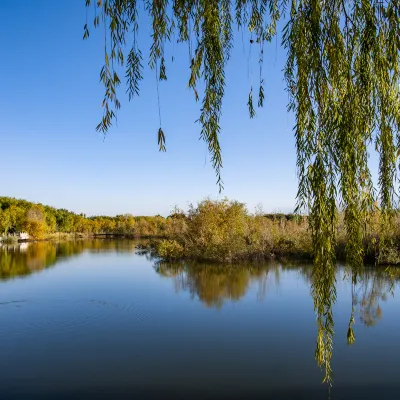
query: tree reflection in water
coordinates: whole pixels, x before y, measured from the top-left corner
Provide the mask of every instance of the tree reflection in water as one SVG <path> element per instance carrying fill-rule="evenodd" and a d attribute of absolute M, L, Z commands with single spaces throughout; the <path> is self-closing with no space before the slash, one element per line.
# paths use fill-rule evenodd
<path fill-rule="evenodd" d="M 136 249 L 137 243 L 127 240 L 80 240 L 55 243 L 51 242 L 42 242 L 17 245 L 0 245 L 0 281 L 31 274 L 48 268 L 65 259 L 87 252 L 95 253 L 112 252 L 126 252 L 144 255 L 148 261 L 153 262 L 155 271 L 161 276 L 173 279 L 176 291 L 188 291 L 192 298 L 196 297 L 208 307 L 221 308 L 226 301 L 237 301 L 245 295 L 251 285 L 257 284 L 257 299 L 262 300 L 270 288 L 279 287 L 281 274 L 285 270 L 297 270 L 310 285 L 317 322 L 317 336 L 315 358 L 325 374 L 324 380 L 331 384 L 333 376 L 331 364 L 334 331 L 333 308 L 336 298 L 336 281 L 339 271 L 333 268 L 329 271 L 314 266 L 294 263 L 286 264 L 272 263 L 244 263 L 237 265 L 225 265 L 187 262 L 167 263 L 159 261 L 148 252 Z M 352 289 L 350 315 L 347 333 L 347 341 L 350 346 L 356 339 L 356 319 L 369 328 L 376 325 L 382 317 L 381 305 L 394 290 L 394 284 L 400 280 L 400 270 L 395 268 L 351 268 L 345 278 L 350 280 Z"/>
<path fill-rule="evenodd" d="M 160 275 L 174 279 L 175 291 L 188 291 L 193 299 L 196 295 L 206 306 L 221 308 L 225 300 L 236 301 L 242 298 L 246 293 L 250 285 L 254 282 L 258 283 L 257 299 L 264 299 L 268 283 L 279 285 L 280 269 L 279 264 L 269 265 L 262 264 L 258 265 L 245 264 L 224 266 L 226 265 L 198 263 L 171 263 L 159 262 L 155 264 L 155 269 Z"/>
<path fill-rule="evenodd" d="M 222 307 L 225 301 L 236 301 L 245 295 L 250 285 L 256 282 L 258 286 L 257 299 L 264 299 L 268 286 L 279 286 L 281 272 L 287 269 L 294 269 L 299 270 L 304 279 L 309 282 L 315 310 L 317 323 L 317 336 L 315 352 L 315 359 L 324 372 L 324 381 L 331 385 L 333 381 L 333 373 L 331 366 L 333 347 L 334 328 L 333 309 L 336 299 L 336 278 L 338 273 L 337 269 L 332 268 L 330 272 L 310 265 L 283 265 L 278 263 L 225 265 L 185 262 L 168 263 L 164 262 L 156 262 L 154 268 L 158 274 L 173 279 L 176 291 L 188 291 L 193 299 L 196 295 L 207 307 Z M 367 267 L 351 270 L 350 276 L 344 276 L 351 281 L 352 295 L 351 311 L 347 335 L 347 341 L 349 345 L 353 344 L 356 338 L 354 330 L 354 325 L 357 317 L 365 326 L 374 326 L 382 317 L 381 302 L 386 300 L 389 293 L 393 293 L 394 283 L 400 279 L 400 270 L 393 268 L 374 268 Z"/>
<path fill-rule="evenodd" d="M 17 277 L 25 276 L 53 266 L 63 260 L 87 252 L 95 253 L 114 252 L 134 252 L 136 244 L 128 240 L 111 240 L 96 239 L 92 240 L 82 240 L 58 242 L 45 241 L 41 242 L 14 244 L 9 245 L 7 244 L 0 245 L 0 280 L 5 280 Z"/>

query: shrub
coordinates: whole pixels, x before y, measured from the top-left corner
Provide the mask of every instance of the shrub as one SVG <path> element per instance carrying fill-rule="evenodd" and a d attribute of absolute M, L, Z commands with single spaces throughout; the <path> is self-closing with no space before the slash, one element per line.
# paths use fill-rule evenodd
<path fill-rule="evenodd" d="M 198 203 L 196 207 L 191 205 L 187 217 L 183 214 L 173 218 L 169 218 L 170 224 L 168 229 L 170 238 L 175 240 L 166 241 L 156 250 L 162 258 L 179 258 L 180 254 L 186 258 L 224 262 L 231 262 L 236 260 L 252 258 L 264 258 L 279 255 L 311 256 L 312 250 L 311 237 L 308 228 L 307 219 L 283 218 L 267 218 L 260 213 L 253 215 L 249 214 L 244 204 L 226 199 L 218 201 L 207 199 Z M 172 225 L 173 220 L 178 221 L 180 225 Z"/>
<path fill-rule="evenodd" d="M 182 258 L 184 254 L 184 249 L 182 245 L 176 241 L 174 240 L 162 240 L 157 246 L 157 254 L 162 258 L 166 260 L 172 260 Z"/>
<path fill-rule="evenodd" d="M 247 220 L 247 211 L 244 204 L 234 201 L 229 201 L 225 199 L 221 201 L 212 201 L 207 199 L 199 203 L 197 207 L 191 206 L 189 210 L 188 226 L 187 231 L 183 238 L 185 245 L 185 254 L 193 258 L 223 261 L 231 261 L 238 258 L 244 257 L 247 251 L 246 238 L 248 229 Z"/>

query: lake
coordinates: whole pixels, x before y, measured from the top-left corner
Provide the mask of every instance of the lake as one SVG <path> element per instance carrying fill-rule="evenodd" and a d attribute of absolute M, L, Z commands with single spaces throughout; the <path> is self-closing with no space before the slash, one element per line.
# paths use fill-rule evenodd
<path fill-rule="evenodd" d="M 137 241 L 122 240 L 98 240 L 57 243 L 27 243 L 0 246 L 0 399 L 120 399 L 230 399 L 235 398 L 254 399 L 400 399 L 400 305 L 399 274 L 392 278 L 381 268 L 366 267 L 359 277 L 358 283 L 352 284 L 350 272 L 345 267 L 338 267 L 336 273 L 336 301 L 333 307 L 334 330 L 332 359 L 333 387 L 321 382 L 325 375 L 314 358 L 318 333 L 312 286 L 312 267 L 303 263 L 257 263 L 228 266 L 213 264 L 178 263 L 162 263 L 136 247 Z M 349 346 L 347 335 L 352 314 L 355 343 Z"/>

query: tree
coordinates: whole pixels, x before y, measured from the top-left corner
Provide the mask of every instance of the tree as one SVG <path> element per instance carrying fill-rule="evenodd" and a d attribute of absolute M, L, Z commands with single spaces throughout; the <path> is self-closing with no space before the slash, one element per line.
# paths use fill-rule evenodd
<path fill-rule="evenodd" d="M 7 209 L 6 211 L 0 210 L 0 230 L 1 234 L 7 234 L 11 226 L 11 219 L 9 211 Z"/>
<path fill-rule="evenodd" d="M 46 213 L 46 223 L 48 230 L 48 232 L 53 233 L 56 231 L 57 222 L 56 219 L 55 215 L 51 212 L 47 210 Z"/>
<path fill-rule="evenodd" d="M 262 72 L 264 46 L 276 35 L 278 23 L 284 23 L 282 44 L 287 51 L 287 61 L 284 71 L 289 97 L 288 109 L 295 114 L 296 122 L 294 129 L 297 149 L 298 187 L 296 211 L 308 213 L 313 242 L 315 285 L 315 306 L 322 330 L 327 316 L 331 314 L 331 305 L 335 295 L 334 277 L 337 210 L 342 208 L 347 235 L 347 261 L 355 269 L 359 269 L 363 261 L 363 240 L 369 217 L 374 209 L 375 200 L 379 200 L 384 226 L 389 225 L 395 206 L 395 183 L 398 177 L 397 165 L 400 119 L 400 5 L 398 0 L 144 0 L 85 0 L 88 7 L 93 3 L 96 11 L 94 22 L 95 28 L 102 23 L 105 30 L 105 54 L 100 76 L 105 88 L 103 106 L 104 114 L 96 129 L 107 133 L 120 106 L 116 91 L 121 82 L 115 68 L 124 65 L 129 99 L 139 94 L 139 84 L 142 78 L 143 59 L 138 40 L 139 19 L 138 8 L 143 2 L 152 22 L 152 40 L 149 63 L 159 80 L 167 80 L 165 45 L 177 31 L 179 41 L 188 44 L 191 57 L 188 85 L 199 100 L 196 84 L 200 78 L 204 81 L 205 88 L 199 120 L 201 127 L 200 136 L 207 144 L 221 190 L 223 186 L 221 178 L 222 158 L 219 140 L 221 108 L 225 89 L 225 70 L 233 45 L 233 28 L 237 27 L 247 34 L 249 42 L 259 50 L 260 78 L 258 90 L 258 105 L 263 106 L 265 81 Z M 374 145 L 380 154 L 378 192 L 376 195 L 368 162 L 370 145 Z M 321 363 L 329 364 L 331 349 L 330 330 L 322 339 L 324 351 Z M 251 87 L 248 100 L 250 118 L 254 116 L 253 94 L 256 90 Z M 165 136 L 160 123 L 158 141 L 160 150 L 165 151 Z M 87 23 L 84 27 L 84 38 L 90 37 Z"/>
<path fill-rule="evenodd" d="M 24 231 L 25 231 L 31 236 L 36 239 L 41 239 L 44 235 L 48 228 L 46 224 L 44 207 L 41 205 L 33 205 L 26 213 L 25 220 L 23 224 Z"/>
<path fill-rule="evenodd" d="M 70 233 L 73 229 L 74 217 L 73 213 L 70 212 L 64 209 L 58 209 L 56 213 L 57 229 L 60 232 Z"/>
<path fill-rule="evenodd" d="M 25 213 L 23 209 L 18 206 L 14 204 L 10 204 L 8 208 L 4 209 L 4 211 L 0 211 L 0 228 L 1 232 L 5 234 L 10 233 L 14 233 L 21 230 L 24 216 Z"/>
<path fill-rule="evenodd" d="M 129 214 L 123 214 L 125 215 L 120 215 L 116 216 L 116 222 L 115 220 L 116 225 L 115 229 L 117 234 L 132 234 L 134 233 L 134 229 L 135 221 L 133 216 Z"/>
<path fill-rule="evenodd" d="M 73 230 L 76 234 L 76 232 L 87 234 L 91 232 L 91 226 L 89 220 L 87 219 L 81 214 L 82 215 L 75 215 L 73 219 Z"/>

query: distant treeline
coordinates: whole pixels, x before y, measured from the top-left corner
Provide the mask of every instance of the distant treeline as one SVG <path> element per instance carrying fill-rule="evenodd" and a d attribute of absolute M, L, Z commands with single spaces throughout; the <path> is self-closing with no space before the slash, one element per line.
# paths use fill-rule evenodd
<path fill-rule="evenodd" d="M 78 233 L 87 235 L 94 234 L 116 234 L 138 236 L 166 236 L 174 218 L 173 214 L 170 218 L 165 218 L 161 216 L 134 216 L 130 214 L 118 215 L 114 217 L 104 216 L 94 216 L 88 217 L 84 214 L 79 214 L 63 209 L 59 209 L 46 205 L 8 197 L 0 197 L 0 236 L 12 235 L 19 232 L 27 232 L 32 238 L 41 239 L 55 233 Z"/>

